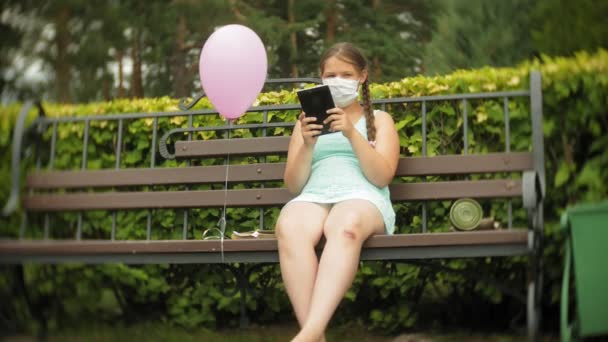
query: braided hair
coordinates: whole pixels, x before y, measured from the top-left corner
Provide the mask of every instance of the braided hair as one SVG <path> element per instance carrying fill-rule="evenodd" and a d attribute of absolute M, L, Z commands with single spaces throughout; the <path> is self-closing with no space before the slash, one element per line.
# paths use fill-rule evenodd
<path fill-rule="evenodd" d="M 338 43 L 326 50 L 321 59 L 320 64 L 321 74 L 324 69 L 325 63 L 329 58 L 336 57 L 341 59 L 348 63 L 354 65 L 359 72 L 367 69 L 367 61 L 364 56 L 358 48 L 352 44 L 343 42 L 345 43 Z M 366 126 L 368 139 L 371 143 L 376 140 L 376 128 L 374 122 L 374 117 L 371 105 L 371 100 L 369 88 L 369 75 L 362 85 L 362 91 L 364 114 L 366 118 Z"/>

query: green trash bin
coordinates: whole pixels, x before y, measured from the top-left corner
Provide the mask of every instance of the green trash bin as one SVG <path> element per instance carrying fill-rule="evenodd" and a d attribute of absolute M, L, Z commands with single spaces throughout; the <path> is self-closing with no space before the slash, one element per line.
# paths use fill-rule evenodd
<path fill-rule="evenodd" d="M 578 340 L 583 337 L 599 336 L 608 334 L 608 201 L 600 203 L 579 205 L 569 209 L 562 215 L 561 222 L 562 229 L 567 235 L 565 243 L 565 259 L 562 288 L 561 309 L 561 333 L 562 341 Z M 571 268 L 573 269 L 575 304 L 573 317 L 569 319 L 570 272 Z"/>

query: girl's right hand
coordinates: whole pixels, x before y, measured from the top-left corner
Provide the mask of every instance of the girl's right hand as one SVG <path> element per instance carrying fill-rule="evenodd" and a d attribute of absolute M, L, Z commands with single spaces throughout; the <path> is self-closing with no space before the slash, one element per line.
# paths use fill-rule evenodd
<path fill-rule="evenodd" d="M 317 124 L 313 123 L 316 121 L 316 117 L 306 117 L 304 112 L 301 112 L 298 118 L 300 122 L 302 135 L 304 142 L 307 147 L 313 147 L 317 140 L 318 135 L 321 133 L 322 125 Z"/>

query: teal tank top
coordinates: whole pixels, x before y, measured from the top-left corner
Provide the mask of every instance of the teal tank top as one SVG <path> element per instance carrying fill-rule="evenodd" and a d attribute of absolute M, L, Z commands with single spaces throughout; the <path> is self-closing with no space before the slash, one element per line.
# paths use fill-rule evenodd
<path fill-rule="evenodd" d="M 388 187 L 379 188 L 368 181 L 362 171 L 359 161 L 354 152 L 348 139 L 340 132 L 320 136 L 314 146 L 310 177 L 299 195 L 290 201 L 301 201 L 331 204 L 351 199 L 366 199 L 376 206 L 383 218 L 386 234 L 393 234 L 395 227 L 395 213 L 390 200 L 390 195 Z M 363 115 L 354 126 L 367 140 L 366 119 Z"/>

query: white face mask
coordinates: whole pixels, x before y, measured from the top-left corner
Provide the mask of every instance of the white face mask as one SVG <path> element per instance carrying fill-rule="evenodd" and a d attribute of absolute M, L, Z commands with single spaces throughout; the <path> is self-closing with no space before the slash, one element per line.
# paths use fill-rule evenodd
<path fill-rule="evenodd" d="M 359 81 L 354 79 L 346 79 L 338 77 L 331 77 L 322 79 L 323 84 L 329 86 L 334 102 L 337 107 L 345 108 L 356 100 L 358 96 Z"/>

